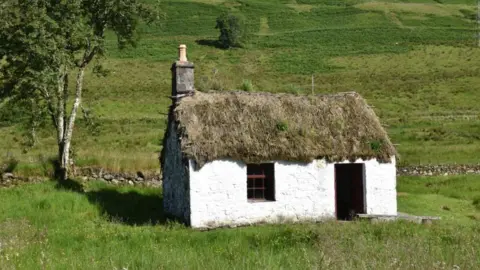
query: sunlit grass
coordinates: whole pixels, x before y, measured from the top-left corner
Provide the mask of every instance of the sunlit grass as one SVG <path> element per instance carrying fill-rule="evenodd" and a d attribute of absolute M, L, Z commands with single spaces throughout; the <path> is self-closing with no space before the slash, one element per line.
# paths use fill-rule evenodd
<path fill-rule="evenodd" d="M 306 269 L 317 268 L 340 269 L 437 269 L 446 268 L 475 269 L 480 263 L 478 253 L 480 249 L 479 224 L 480 209 L 476 209 L 473 202 L 474 190 L 478 190 L 478 176 L 459 177 L 403 177 L 398 180 L 399 200 L 399 211 L 413 214 L 441 216 L 442 220 L 430 226 L 402 222 L 371 224 L 367 222 L 331 222 L 312 224 L 263 225 L 231 229 L 221 229 L 205 232 L 195 231 L 168 219 L 163 215 L 161 190 L 149 188 L 113 187 L 101 182 L 90 182 L 83 186 L 74 181 L 59 186 L 54 182 L 24 185 L 8 189 L 0 189 L 0 264 L 2 269 L 83 269 L 88 261 L 88 269 L 161 269 L 165 268 L 186 269 Z"/>

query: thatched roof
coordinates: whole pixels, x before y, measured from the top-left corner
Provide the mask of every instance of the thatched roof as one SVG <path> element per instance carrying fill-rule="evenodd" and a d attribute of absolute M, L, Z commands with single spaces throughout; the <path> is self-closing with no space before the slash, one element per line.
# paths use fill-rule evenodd
<path fill-rule="evenodd" d="M 323 158 L 332 161 L 352 160 L 358 158 L 368 159 L 375 158 L 383 162 L 389 162 L 396 151 L 374 112 L 360 95 L 354 92 L 326 95 L 304 95 L 237 92 L 212 92 L 204 93 L 198 92 L 193 96 L 181 98 L 171 111 L 170 119 L 177 122 L 182 151 L 188 157 L 195 160 L 199 166 L 216 159 L 231 159 L 254 163 L 277 160 L 310 162 L 315 159 Z"/>

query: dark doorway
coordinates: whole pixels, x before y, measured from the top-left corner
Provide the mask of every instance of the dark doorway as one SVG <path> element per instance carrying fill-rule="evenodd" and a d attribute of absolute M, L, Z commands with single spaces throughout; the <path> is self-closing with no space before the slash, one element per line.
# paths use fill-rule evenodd
<path fill-rule="evenodd" d="M 365 181 L 364 164 L 335 164 L 335 181 L 336 211 L 337 219 L 342 220 L 351 220 L 357 214 L 365 213 L 365 192 L 364 185 Z"/>

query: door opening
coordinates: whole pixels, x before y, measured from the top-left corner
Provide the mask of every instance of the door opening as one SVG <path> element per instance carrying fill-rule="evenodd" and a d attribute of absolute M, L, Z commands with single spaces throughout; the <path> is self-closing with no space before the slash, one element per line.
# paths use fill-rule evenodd
<path fill-rule="evenodd" d="M 335 189 L 336 215 L 338 220 L 351 220 L 357 214 L 365 214 L 365 175 L 364 164 L 335 164 Z"/>

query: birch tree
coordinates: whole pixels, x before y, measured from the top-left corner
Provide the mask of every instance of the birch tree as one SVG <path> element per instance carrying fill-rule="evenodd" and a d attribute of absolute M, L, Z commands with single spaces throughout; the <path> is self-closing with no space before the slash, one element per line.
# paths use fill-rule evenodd
<path fill-rule="evenodd" d="M 0 59 L 3 63 L 0 67 L 0 99 L 7 99 L 32 112 L 32 117 L 46 116 L 56 132 L 59 170 L 58 177 L 65 179 L 69 177 L 71 160 L 70 154 L 72 138 L 77 115 L 82 104 L 82 93 L 86 69 L 105 55 L 106 33 L 115 35 L 119 47 L 134 46 L 136 39 L 136 29 L 141 19 L 150 22 L 156 18 L 155 12 L 149 7 L 141 4 L 139 0 L 0 0 Z"/>

